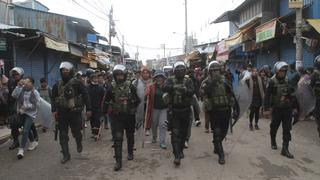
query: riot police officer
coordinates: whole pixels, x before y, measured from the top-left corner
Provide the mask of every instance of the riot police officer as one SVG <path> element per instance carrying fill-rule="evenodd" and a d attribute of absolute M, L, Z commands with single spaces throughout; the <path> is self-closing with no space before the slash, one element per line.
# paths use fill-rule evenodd
<path fill-rule="evenodd" d="M 166 92 L 170 99 L 169 106 L 169 110 L 171 113 L 171 117 L 168 117 L 168 127 L 171 131 L 171 141 L 173 150 L 174 158 L 174 164 L 179 167 L 181 160 L 184 156 L 183 150 L 186 139 L 188 128 L 190 122 L 191 110 L 192 99 L 195 91 L 193 83 L 191 79 L 186 76 L 186 65 L 182 62 L 176 62 L 173 67 L 174 76 L 173 76 L 166 80 L 165 84 L 163 86 L 163 91 Z"/>
<path fill-rule="evenodd" d="M 127 71 L 125 66 L 119 64 L 114 67 L 113 72 L 114 81 L 111 83 L 111 87 L 107 90 L 105 98 L 105 112 L 108 112 L 108 109 L 111 108 L 111 120 L 112 134 L 114 143 L 114 147 L 116 163 L 114 169 L 115 171 L 119 171 L 122 167 L 122 144 L 123 140 L 124 130 L 126 131 L 127 143 L 128 155 L 127 160 L 133 160 L 134 135 L 135 129 L 135 116 L 136 108 L 139 103 L 139 99 L 137 95 L 135 86 L 127 79 Z"/>
<path fill-rule="evenodd" d="M 214 153 L 218 154 L 219 159 L 218 160 L 219 164 L 225 164 L 225 160 L 223 148 L 222 143 L 223 139 L 225 138 L 228 131 L 229 123 L 231 116 L 231 108 L 235 101 L 234 96 L 231 85 L 227 82 L 225 78 L 223 73 L 221 73 L 221 67 L 220 63 L 216 61 L 211 61 L 208 66 L 208 76 L 202 83 L 200 89 L 204 101 L 204 105 L 205 111 L 209 112 L 210 123 L 213 130 L 213 135 Z"/>
<path fill-rule="evenodd" d="M 289 148 L 289 141 L 291 141 L 291 134 L 290 132 L 292 128 L 292 114 L 293 110 L 296 111 L 297 103 L 294 94 L 293 96 L 294 90 L 290 85 L 288 79 L 286 75 L 288 67 L 288 63 L 281 61 L 274 64 L 274 69 L 276 74 L 271 78 L 265 94 L 265 99 L 264 106 L 268 116 L 270 112 L 270 108 L 272 108 L 272 120 L 270 126 L 271 148 L 275 150 L 277 147 L 276 138 L 277 130 L 282 122 L 283 134 L 283 141 L 281 155 L 291 159 L 295 157 L 289 152 L 288 146 Z"/>
<path fill-rule="evenodd" d="M 81 114 L 85 104 L 86 108 L 86 114 L 88 118 L 91 116 L 91 106 L 87 89 L 82 82 L 74 77 L 74 66 L 69 62 L 63 61 L 60 65 L 60 72 L 62 80 L 58 81 L 52 88 L 52 95 L 51 100 L 52 104 L 51 106 L 51 110 L 55 118 L 58 123 L 59 135 L 59 139 L 61 147 L 61 151 L 63 156 L 61 163 L 63 164 L 70 160 L 70 156 L 68 143 L 69 139 L 68 135 L 69 127 L 71 128 L 71 131 L 76 141 L 77 148 L 77 152 L 81 155 L 83 147 L 82 146 L 82 136 L 81 129 L 82 123 Z"/>
<path fill-rule="evenodd" d="M 314 92 L 314 94 L 316 97 L 316 104 L 315 108 L 314 113 L 318 126 L 317 130 L 318 128 L 319 138 L 320 136 L 320 55 L 316 57 L 314 63 L 314 68 L 315 68 L 311 76 L 311 86 Z"/>

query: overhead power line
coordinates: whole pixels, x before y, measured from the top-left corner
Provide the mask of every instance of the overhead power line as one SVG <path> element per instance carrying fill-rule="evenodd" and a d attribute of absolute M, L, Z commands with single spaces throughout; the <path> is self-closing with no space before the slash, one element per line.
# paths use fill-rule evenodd
<path fill-rule="evenodd" d="M 75 0 L 72 0 L 72 2 L 73 2 L 80 7 L 90 13 L 96 17 L 105 21 L 107 21 L 107 17 L 105 17 L 105 18 L 98 15 L 89 10 L 85 7 L 79 3 Z"/>
<path fill-rule="evenodd" d="M 138 47 L 142 49 L 157 50 L 163 50 L 163 48 L 159 47 L 161 48 L 152 47 L 148 47 L 144 46 L 136 45 L 125 43 L 125 45 L 133 47 Z M 180 50 L 184 48 L 167 48 L 166 46 L 166 50 Z"/>
<path fill-rule="evenodd" d="M 85 3 L 98 12 L 99 12 L 104 15 L 106 16 L 109 14 L 107 12 L 102 10 L 103 9 L 100 9 L 96 6 L 95 6 L 91 3 L 86 0 L 83 0 Z M 94 0 L 93 2 L 95 2 Z"/>

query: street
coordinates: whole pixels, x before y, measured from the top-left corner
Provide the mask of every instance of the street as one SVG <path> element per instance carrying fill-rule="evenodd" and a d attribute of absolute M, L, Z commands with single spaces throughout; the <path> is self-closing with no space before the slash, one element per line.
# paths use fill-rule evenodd
<path fill-rule="evenodd" d="M 16 156 L 17 150 L 9 151 L 8 148 L 11 142 L 9 141 L 0 146 L 0 180 L 7 180 L 25 179 L 40 180 L 81 180 L 88 179 L 92 180 L 101 179 L 121 179 L 140 180 L 144 179 L 185 180 L 218 180 L 222 179 L 235 180 L 247 180 L 251 179 L 272 180 L 316 180 L 320 179 L 320 142 L 314 121 L 306 121 L 300 122 L 293 127 L 292 136 L 293 140 L 289 148 L 296 158 L 291 160 L 280 155 L 281 149 L 281 139 L 282 131 L 280 126 L 278 134 L 278 150 L 271 150 L 269 138 L 269 120 L 264 119 L 260 120 L 260 126 L 261 130 L 249 131 L 247 119 L 242 118 L 234 128 L 233 134 L 229 134 L 224 142 L 224 146 L 226 155 L 226 163 L 223 167 L 217 163 L 218 156 L 213 153 L 212 139 L 211 134 L 205 134 L 203 124 L 199 127 L 192 127 L 192 137 L 187 150 L 185 150 L 185 156 L 180 167 L 174 167 L 169 135 L 167 137 L 168 150 L 161 150 L 158 143 L 154 144 L 146 143 L 145 148 L 141 148 L 141 141 L 137 140 L 135 145 L 137 149 L 135 152 L 135 160 L 128 162 L 126 159 L 126 148 L 124 148 L 123 159 L 123 169 L 119 172 L 113 172 L 114 161 L 110 130 L 103 130 L 103 139 L 98 142 L 94 142 L 89 136 L 89 130 L 87 127 L 86 137 L 84 141 L 84 145 L 85 151 L 89 153 L 88 159 L 77 159 L 74 140 L 70 134 L 71 161 L 64 165 L 59 164 L 61 156 L 59 144 L 53 140 L 53 131 L 40 134 L 40 146 L 35 150 L 26 152 L 25 156 L 22 160 L 18 160 Z M 150 135 L 146 140 L 150 140 Z"/>

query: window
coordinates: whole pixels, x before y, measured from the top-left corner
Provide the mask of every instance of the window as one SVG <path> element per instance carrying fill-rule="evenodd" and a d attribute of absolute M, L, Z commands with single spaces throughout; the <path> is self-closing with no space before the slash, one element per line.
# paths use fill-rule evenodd
<path fill-rule="evenodd" d="M 304 0 L 304 5 L 306 5 L 304 6 L 309 5 L 313 3 L 313 0 Z"/>

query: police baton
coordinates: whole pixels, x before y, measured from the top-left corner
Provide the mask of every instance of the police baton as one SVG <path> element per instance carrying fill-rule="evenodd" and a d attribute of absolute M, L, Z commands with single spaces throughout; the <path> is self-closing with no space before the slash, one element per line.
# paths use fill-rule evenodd
<path fill-rule="evenodd" d="M 57 141 L 59 130 L 58 123 L 56 119 L 55 125 L 54 136 L 54 140 Z"/>

